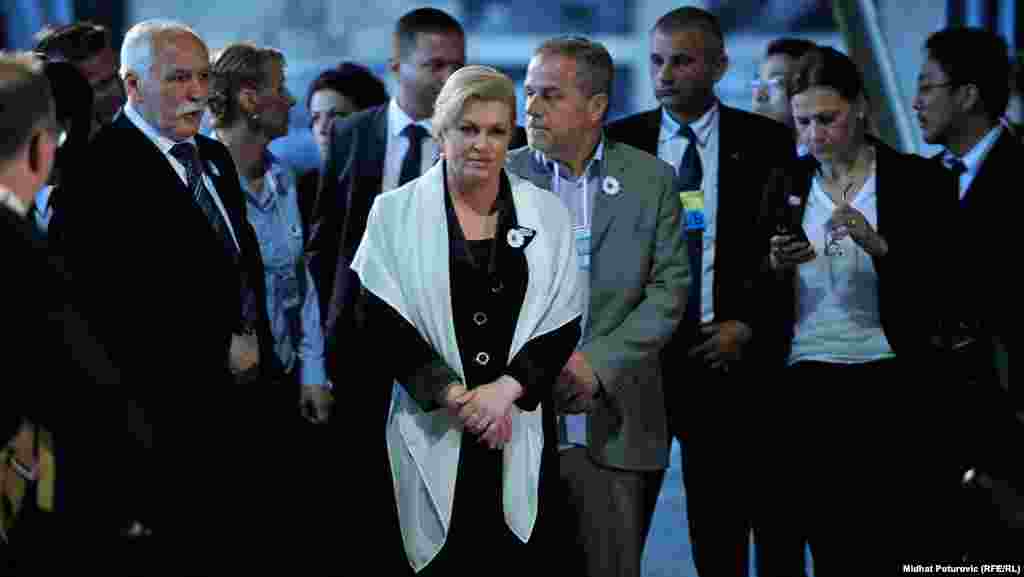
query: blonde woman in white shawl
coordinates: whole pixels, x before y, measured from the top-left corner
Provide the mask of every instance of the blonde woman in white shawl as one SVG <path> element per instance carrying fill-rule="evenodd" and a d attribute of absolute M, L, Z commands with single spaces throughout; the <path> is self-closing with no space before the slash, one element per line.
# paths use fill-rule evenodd
<path fill-rule="evenodd" d="M 449 575 L 536 570 L 540 565 L 554 517 L 551 506 L 557 469 L 557 441 L 551 389 L 579 339 L 581 313 L 574 241 L 568 211 L 553 194 L 505 172 L 504 161 L 515 124 L 515 91 L 510 78 L 491 68 L 471 65 L 452 75 L 439 94 L 430 128 L 442 151 L 441 160 L 422 177 L 377 198 L 352 266 L 365 289 L 363 306 L 368 336 L 388 360 L 380 367 L 395 384 L 386 437 L 402 543 L 410 574 Z"/>

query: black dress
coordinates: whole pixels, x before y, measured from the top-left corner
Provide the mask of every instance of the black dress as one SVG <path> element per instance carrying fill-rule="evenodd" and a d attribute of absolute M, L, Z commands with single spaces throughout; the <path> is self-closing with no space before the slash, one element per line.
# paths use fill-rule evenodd
<path fill-rule="evenodd" d="M 533 410 L 542 402 L 545 442 L 541 466 L 537 524 L 529 542 L 524 544 L 507 528 L 502 507 L 502 451 L 488 449 L 473 433 L 463 432 L 451 524 L 447 540 L 439 553 L 418 575 L 455 575 L 475 571 L 511 572 L 521 568 L 539 567 L 557 530 L 550 503 L 557 478 L 557 433 L 552 401 L 552 388 L 556 378 L 581 337 L 579 318 L 554 331 L 528 341 L 510 362 L 506 362 L 527 287 L 528 269 L 524 250 L 529 242 L 515 249 L 505 240 L 509 229 L 517 226 L 508 180 L 504 177 L 497 201 L 499 220 L 495 239 L 466 241 L 447 192 L 445 198 L 450 244 L 450 284 L 455 331 L 467 388 L 472 389 L 509 374 L 523 385 L 524 394 L 516 403 L 521 410 Z M 406 384 L 409 393 L 425 411 L 438 409 L 437 393 L 458 377 L 418 333 L 414 327 L 384 302 L 367 292 L 365 307 L 367 325 L 374 339 L 391 352 L 387 378 Z M 398 549 L 405 572 L 412 574 L 403 549 Z M 400 534 L 395 534 L 393 543 L 402 546 Z"/>

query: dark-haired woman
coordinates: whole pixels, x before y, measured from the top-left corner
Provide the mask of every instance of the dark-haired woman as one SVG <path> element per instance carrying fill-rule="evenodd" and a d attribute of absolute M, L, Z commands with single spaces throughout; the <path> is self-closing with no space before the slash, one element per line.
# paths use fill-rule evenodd
<path fill-rule="evenodd" d="M 770 448 L 790 472 L 767 484 L 772 494 L 762 523 L 809 540 L 817 576 L 897 574 L 900 563 L 938 559 L 942 549 L 938 498 L 943 477 L 940 436 L 945 391 L 928 372 L 938 361 L 931 340 L 938 332 L 942 289 L 942 221 L 956 203 L 955 181 L 941 167 L 923 158 L 902 154 L 866 133 L 867 106 L 861 76 L 850 58 L 830 48 L 821 48 L 803 57 L 789 89 L 796 127 L 810 154 L 801 158 L 765 204 L 764 223 L 769 275 L 767 289 L 774 317 L 774 358 L 781 370 L 770 392 L 777 405 L 772 410 Z M 762 551 L 760 575 L 803 575 L 803 558 L 774 559 L 771 551 Z"/>

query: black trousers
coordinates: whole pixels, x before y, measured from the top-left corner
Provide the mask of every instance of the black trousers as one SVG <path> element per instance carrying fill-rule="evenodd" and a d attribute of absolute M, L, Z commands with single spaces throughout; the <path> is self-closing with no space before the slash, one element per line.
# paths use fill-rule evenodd
<path fill-rule="evenodd" d="M 761 547 L 760 577 L 804 575 L 801 540 L 810 543 L 815 576 L 899 574 L 903 563 L 930 563 L 947 560 L 953 485 L 943 458 L 941 427 L 940 394 L 929 395 L 928 367 L 893 359 L 860 364 L 802 362 L 782 371 L 770 386 L 765 400 L 757 462 L 759 471 L 758 530 L 770 538 Z"/>
<path fill-rule="evenodd" d="M 745 577 L 748 573 L 750 537 L 755 508 L 755 481 L 751 464 L 751 439 L 753 434 L 751 420 L 753 376 L 741 365 L 733 365 L 728 372 L 708 368 L 702 361 L 686 359 L 685 347 L 672 346 L 664 352 L 674 362 L 665 362 L 665 390 L 670 432 L 680 443 L 690 542 L 695 566 L 700 577 Z"/>

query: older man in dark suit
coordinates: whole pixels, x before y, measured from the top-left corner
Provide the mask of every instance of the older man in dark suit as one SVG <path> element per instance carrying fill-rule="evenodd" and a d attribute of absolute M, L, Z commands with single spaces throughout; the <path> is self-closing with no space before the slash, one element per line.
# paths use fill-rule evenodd
<path fill-rule="evenodd" d="M 158 20 L 139 23 L 126 34 L 121 53 L 121 70 L 129 100 L 118 119 L 99 133 L 89 149 L 85 164 L 96 168 L 101 185 L 88 179 L 69 185 L 63 246 L 80 292 L 90 300 L 98 332 L 109 344 L 128 384 L 137 389 L 161 438 L 146 489 L 151 497 L 147 520 L 158 542 L 207 550 L 211 562 L 231 557 L 222 535 L 228 531 L 244 544 L 271 533 L 256 530 L 267 522 L 263 481 L 270 475 L 254 466 L 271 445 L 271 435 L 295 408 L 290 392 L 263 385 L 277 373 L 265 308 L 262 265 L 255 236 L 245 217 L 245 199 L 229 151 L 221 144 L 197 134 L 209 89 L 209 54 L 203 41 L 183 24 Z"/>
<path fill-rule="evenodd" d="M 681 441 L 690 535 L 696 566 L 700 575 L 746 575 L 749 535 L 754 515 L 751 444 L 755 436 L 750 407 L 756 404 L 751 370 L 758 300 L 752 290 L 764 249 L 748 233 L 757 223 L 762 189 L 773 169 L 781 169 L 793 159 L 795 148 L 792 134 L 783 124 L 722 105 L 714 94 L 714 86 L 726 73 L 728 61 L 719 24 L 713 14 L 688 6 L 663 15 L 651 30 L 651 76 L 660 107 L 609 124 L 607 136 L 654 154 L 676 167 L 678 197 L 687 215 L 681 231 L 688 245 L 692 278 L 685 316 L 662 357 L 665 379 L 665 392 L 671 433 Z"/>

